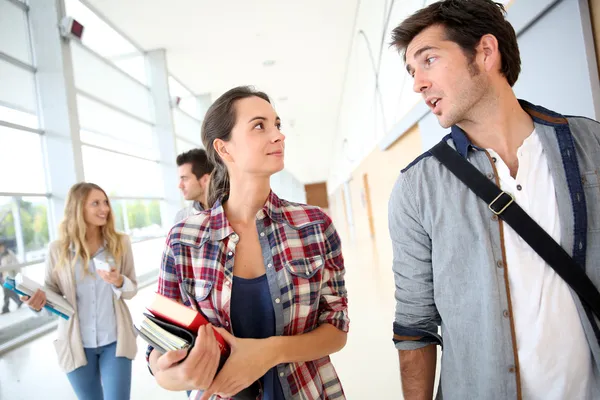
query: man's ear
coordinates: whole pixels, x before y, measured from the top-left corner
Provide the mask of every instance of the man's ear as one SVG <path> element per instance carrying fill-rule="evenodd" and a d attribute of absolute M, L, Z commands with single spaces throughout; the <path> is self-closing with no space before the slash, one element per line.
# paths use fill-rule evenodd
<path fill-rule="evenodd" d="M 490 71 L 495 68 L 498 63 L 498 68 L 501 68 L 500 55 L 498 40 L 495 36 L 490 34 L 487 34 L 481 37 L 478 47 L 482 55 L 483 64 L 486 71 Z"/>
<path fill-rule="evenodd" d="M 210 180 L 210 174 L 206 173 L 208 174 L 204 174 L 200 179 L 200 183 L 202 187 L 207 188 Z"/>

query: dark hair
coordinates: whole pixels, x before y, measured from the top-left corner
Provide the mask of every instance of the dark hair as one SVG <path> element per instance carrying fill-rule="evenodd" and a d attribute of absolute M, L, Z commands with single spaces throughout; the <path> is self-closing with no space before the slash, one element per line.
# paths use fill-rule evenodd
<path fill-rule="evenodd" d="M 213 165 L 209 160 L 207 156 L 207 152 L 203 149 L 192 149 L 177 156 L 176 162 L 178 166 L 181 166 L 188 163 L 192 164 L 192 172 L 196 177 L 198 179 L 202 178 L 205 174 L 211 174 L 214 168 Z"/>
<path fill-rule="evenodd" d="M 511 86 L 517 81 L 521 68 L 520 55 L 515 30 L 505 18 L 506 11 L 503 5 L 489 0 L 444 0 L 430 5 L 418 11 L 406 19 L 392 31 L 392 46 L 405 53 L 406 49 L 414 38 L 424 30 L 435 25 L 442 25 L 445 29 L 447 39 L 458 44 L 472 63 L 474 59 L 476 47 L 484 35 L 491 34 L 497 38 L 502 62 L 501 71 Z"/>
<path fill-rule="evenodd" d="M 264 93 L 256 90 L 250 86 L 240 86 L 232 89 L 220 96 L 209 108 L 206 113 L 202 126 L 202 141 L 207 153 L 209 159 L 213 164 L 215 168 L 212 174 L 207 201 L 209 207 L 212 207 L 216 201 L 221 199 L 223 202 L 228 195 L 230 188 L 229 175 L 226 166 L 214 148 L 213 143 L 217 138 L 227 142 L 231 137 L 231 132 L 236 122 L 235 102 L 238 100 L 251 97 L 258 97 L 270 103 L 269 97 Z"/>

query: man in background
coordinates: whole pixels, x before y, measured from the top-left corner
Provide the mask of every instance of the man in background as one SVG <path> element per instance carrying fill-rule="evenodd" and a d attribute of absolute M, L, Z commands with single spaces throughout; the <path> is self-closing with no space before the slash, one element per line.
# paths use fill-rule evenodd
<path fill-rule="evenodd" d="M 210 175 L 213 170 L 213 165 L 209 162 L 205 150 L 201 149 L 193 149 L 178 155 L 177 159 L 178 171 L 180 182 L 178 186 L 186 200 L 192 201 L 191 205 L 179 211 L 176 215 L 174 223 L 177 223 L 188 217 L 208 208 L 207 201 L 208 187 L 210 180 Z"/>

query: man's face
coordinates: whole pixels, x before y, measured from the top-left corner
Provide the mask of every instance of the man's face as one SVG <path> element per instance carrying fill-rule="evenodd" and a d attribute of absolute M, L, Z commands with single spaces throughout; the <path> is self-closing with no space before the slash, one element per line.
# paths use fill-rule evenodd
<path fill-rule="evenodd" d="M 438 119 L 441 126 L 445 128 L 458 124 L 470 118 L 469 113 L 485 93 L 489 84 L 485 75 L 480 70 L 476 62 L 471 63 L 459 45 L 446 39 L 444 26 L 436 25 L 426 29 L 414 38 L 406 49 L 406 68 L 414 79 L 414 91 L 421 94 L 426 103 Z"/>
<path fill-rule="evenodd" d="M 187 163 L 178 167 L 178 172 L 180 181 L 178 186 L 186 200 L 203 201 L 209 179 L 207 174 L 198 180 L 192 171 L 192 163 Z"/>

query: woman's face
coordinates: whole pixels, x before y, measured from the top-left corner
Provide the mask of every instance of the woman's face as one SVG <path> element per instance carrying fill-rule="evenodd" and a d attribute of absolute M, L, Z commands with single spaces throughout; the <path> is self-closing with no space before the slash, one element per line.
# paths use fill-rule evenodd
<path fill-rule="evenodd" d="M 232 132 L 230 141 L 226 142 L 220 141 L 216 142 L 217 149 L 224 159 L 230 170 L 234 170 L 240 173 L 267 177 L 284 169 L 284 143 L 285 137 L 281 131 L 281 122 L 270 103 L 258 97 L 252 97 L 237 100 L 234 106 L 236 111 L 236 122 Z M 223 148 L 226 153 L 218 150 Z"/>
<path fill-rule="evenodd" d="M 106 225 L 111 211 L 108 199 L 103 192 L 97 189 L 92 189 L 87 198 L 84 205 L 84 219 L 87 225 L 91 226 L 100 227 Z"/>

